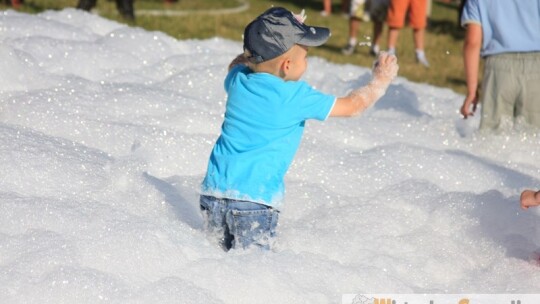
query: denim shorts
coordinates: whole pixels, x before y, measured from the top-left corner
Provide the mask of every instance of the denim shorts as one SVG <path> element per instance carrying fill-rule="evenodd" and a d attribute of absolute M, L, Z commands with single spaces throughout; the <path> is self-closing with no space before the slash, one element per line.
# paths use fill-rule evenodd
<path fill-rule="evenodd" d="M 244 249 L 252 245 L 265 249 L 270 249 L 275 237 L 279 211 L 265 205 L 252 202 L 221 198 L 217 198 L 212 196 L 201 195 L 200 200 L 200 206 L 203 216 L 205 224 L 205 228 L 209 235 L 215 238 L 221 247 L 225 250 L 240 248 Z"/>

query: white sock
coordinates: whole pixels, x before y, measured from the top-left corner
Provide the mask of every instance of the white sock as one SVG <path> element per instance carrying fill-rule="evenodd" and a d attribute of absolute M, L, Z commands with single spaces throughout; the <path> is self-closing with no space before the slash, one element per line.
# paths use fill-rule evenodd
<path fill-rule="evenodd" d="M 355 37 L 350 37 L 349 40 L 349 45 L 353 45 L 356 46 L 357 42 L 357 38 Z"/>

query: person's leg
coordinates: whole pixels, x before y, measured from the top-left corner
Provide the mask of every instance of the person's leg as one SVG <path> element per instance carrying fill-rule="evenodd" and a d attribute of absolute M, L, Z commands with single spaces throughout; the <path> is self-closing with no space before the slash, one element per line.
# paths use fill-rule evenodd
<path fill-rule="evenodd" d="M 425 29 L 427 25 L 427 20 L 428 0 L 411 0 L 410 11 L 410 24 L 413 29 L 413 39 L 415 47 L 416 58 L 418 62 L 427 67 L 429 67 L 429 64 L 425 55 L 424 46 Z"/>
<path fill-rule="evenodd" d="M 227 211 L 227 207 L 225 201 L 214 197 L 201 195 L 200 198 L 200 207 L 204 223 L 204 228 L 209 237 L 214 240 L 226 251 L 232 248 L 233 237 L 230 232 L 226 222 L 225 215 Z"/>
<path fill-rule="evenodd" d="M 484 67 L 484 73 L 480 98 L 481 112 L 480 129 L 496 130 L 499 129 L 507 129 L 512 127 L 515 108 L 519 93 L 519 86 L 516 81 L 518 74 L 514 70 L 514 63 L 506 53 L 501 55 L 493 55 L 487 57 Z"/>
<path fill-rule="evenodd" d="M 251 202 L 230 200 L 228 203 L 228 210 L 226 216 L 226 222 L 231 234 L 233 235 L 233 248 L 244 248 L 254 245 L 267 250 L 271 248 L 274 238 L 276 235 L 276 230 L 279 213 L 278 211 L 268 206 Z"/>
<path fill-rule="evenodd" d="M 332 7 L 332 0 L 323 0 L 323 10 L 321 11 L 321 15 L 323 16 L 327 16 L 331 15 Z"/>
<path fill-rule="evenodd" d="M 121 16 L 125 19 L 132 21 L 135 19 L 133 4 L 133 0 L 116 0 L 116 3 L 117 9 Z"/>
<path fill-rule="evenodd" d="M 400 29 L 404 26 L 405 20 L 406 15 L 409 4 L 409 0 L 391 0 L 389 4 L 387 22 L 389 28 L 388 35 L 388 49 L 389 53 L 394 54 L 396 53 L 396 47 L 399 36 Z"/>
<path fill-rule="evenodd" d="M 348 41 L 346 47 L 342 49 L 342 53 L 346 55 L 350 55 L 354 53 L 357 45 L 357 34 L 362 16 L 363 16 L 363 6 L 364 0 L 351 0 L 350 6 L 349 27 L 349 36 Z"/>
<path fill-rule="evenodd" d="M 370 50 L 370 54 L 374 56 L 377 56 L 380 51 L 380 44 L 382 39 L 383 27 L 383 23 L 378 21 L 374 21 L 373 24 L 373 36 L 372 45 Z"/>
<path fill-rule="evenodd" d="M 515 66 L 519 66 L 520 70 L 517 74 L 518 80 L 516 81 L 520 86 L 521 93 L 518 98 L 515 113 L 516 118 L 524 117 L 525 122 L 536 127 L 540 127 L 540 52 L 533 52 L 531 53 L 524 53 L 518 55 L 520 63 L 513 65 Z"/>
<path fill-rule="evenodd" d="M 387 13 L 389 4 L 389 0 L 373 0 L 370 7 L 370 15 L 372 19 L 373 23 L 373 34 L 372 45 L 370 51 L 370 55 L 377 56 L 379 52 L 383 34 L 384 24 L 387 17 Z"/>
<path fill-rule="evenodd" d="M 416 51 L 417 50 L 424 50 L 424 45 L 425 29 L 423 28 L 419 28 L 421 29 L 413 29 L 413 38 Z"/>
<path fill-rule="evenodd" d="M 96 6 L 96 4 L 97 0 L 79 0 L 77 7 L 77 8 L 82 10 L 89 11 L 94 7 Z"/>
<path fill-rule="evenodd" d="M 425 30 L 426 29 L 423 28 L 419 29 L 413 29 L 413 36 L 415 47 L 415 53 L 418 64 L 419 63 L 425 66 L 425 67 L 429 67 L 429 63 L 426 57 L 424 49 L 424 44 Z"/>
<path fill-rule="evenodd" d="M 396 55 L 396 45 L 399 37 L 399 33 L 400 29 L 398 28 L 389 28 L 388 35 L 388 53 Z"/>
<path fill-rule="evenodd" d="M 356 48 L 357 44 L 357 35 L 360 23 L 359 19 L 351 16 L 349 19 L 349 37 L 348 42 L 345 48 L 342 49 L 342 53 L 346 55 L 352 55 L 354 52 Z"/>

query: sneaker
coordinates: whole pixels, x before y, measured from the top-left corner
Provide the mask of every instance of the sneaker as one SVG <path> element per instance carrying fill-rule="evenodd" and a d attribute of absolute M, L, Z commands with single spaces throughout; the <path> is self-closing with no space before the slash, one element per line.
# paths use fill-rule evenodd
<path fill-rule="evenodd" d="M 356 45 L 354 44 L 346 44 L 348 45 L 341 50 L 344 55 L 352 55 L 355 51 Z"/>
<path fill-rule="evenodd" d="M 429 62 L 428 62 L 424 52 L 417 52 L 416 54 L 416 58 L 417 62 L 421 64 L 427 68 L 429 67 Z"/>

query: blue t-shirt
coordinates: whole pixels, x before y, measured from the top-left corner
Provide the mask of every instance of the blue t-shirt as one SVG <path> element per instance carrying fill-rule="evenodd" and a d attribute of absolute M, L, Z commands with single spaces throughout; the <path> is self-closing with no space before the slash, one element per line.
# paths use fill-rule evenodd
<path fill-rule="evenodd" d="M 535 52 L 540 51 L 540 0 L 468 0 L 465 4 L 461 20 L 462 27 L 467 24 L 474 23 L 481 25 L 483 34 L 482 56 L 513 52 Z"/>
<path fill-rule="evenodd" d="M 325 120 L 330 113 L 337 97 L 318 92 L 303 81 L 285 81 L 273 75 L 265 73 L 255 73 L 242 64 L 231 69 L 225 80 L 225 89 L 228 94 L 225 116 L 221 133 L 211 153 L 205 178 L 202 184 L 202 193 L 207 195 L 255 202 L 279 208 L 284 194 L 284 176 L 288 169 L 298 148 L 307 119 Z"/>

